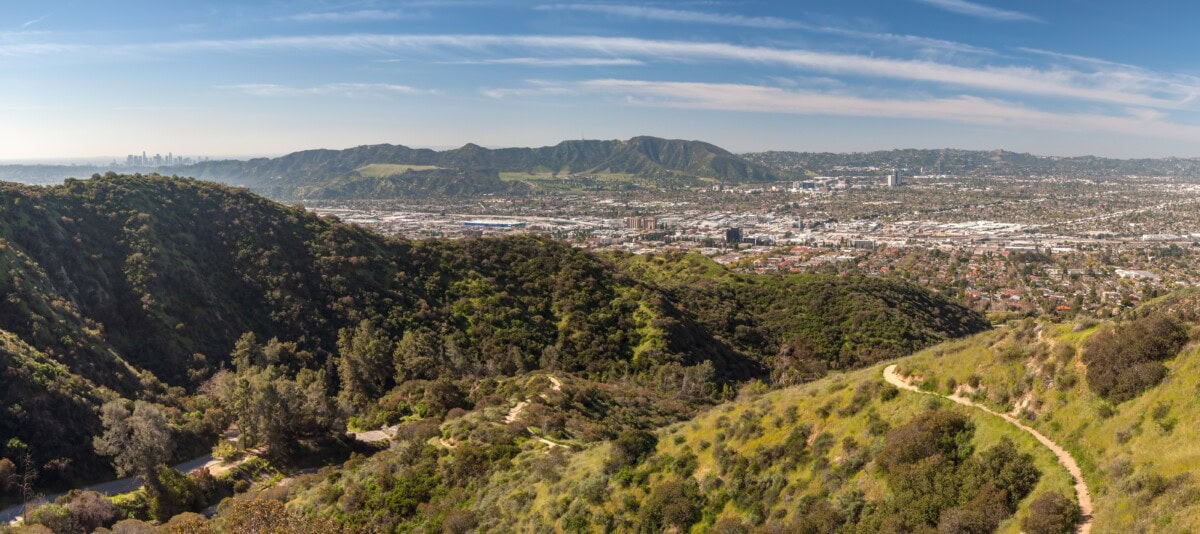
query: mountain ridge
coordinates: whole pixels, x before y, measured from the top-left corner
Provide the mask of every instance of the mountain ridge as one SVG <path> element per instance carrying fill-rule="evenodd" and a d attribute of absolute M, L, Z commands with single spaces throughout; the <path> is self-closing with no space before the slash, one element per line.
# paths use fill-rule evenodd
<path fill-rule="evenodd" d="M 294 197 L 306 187 L 318 187 L 331 180 L 362 177 L 359 170 L 368 165 L 406 165 L 479 172 L 538 174 L 557 179 L 579 175 L 628 175 L 646 178 L 663 187 L 693 186 L 708 183 L 739 183 L 783 180 L 784 175 L 744 160 L 735 154 L 710 143 L 640 136 L 625 140 L 569 140 L 545 147 L 489 149 L 470 143 L 456 149 L 440 151 L 389 144 L 363 145 L 342 150 L 316 149 L 295 152 L 276 158 L 211 161 L 187 166 L 163 168 L 166 172 L 246 186 L 279 197 Z M 487 186 L 475 188 L 481 193 L 511 192 L 489 177 Z"/>

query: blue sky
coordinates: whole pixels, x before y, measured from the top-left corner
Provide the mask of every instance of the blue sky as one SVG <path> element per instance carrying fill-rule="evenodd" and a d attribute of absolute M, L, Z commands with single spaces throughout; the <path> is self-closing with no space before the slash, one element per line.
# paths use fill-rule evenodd
<path fill-rule="evenodd" d="M 218 2 L 130 1 L 0 1 L 0 160 L 121 155 L 132 152 L 221 155 L 277 154 L 308 148 L 336 148 L 384 142 L 420 146 L 539 146 L 570 138 L 626 138 L 641 134 L 712 141 L 735 151 L 780 150 L 856 151 L 895 148 L 999 148 L 1051 155 L 1200 156 L 1200 69 L 1193 21 L 1200 17 L 1200 3 L 1096 0 L 932 0 L 595 2 L 498 0 Z"/>

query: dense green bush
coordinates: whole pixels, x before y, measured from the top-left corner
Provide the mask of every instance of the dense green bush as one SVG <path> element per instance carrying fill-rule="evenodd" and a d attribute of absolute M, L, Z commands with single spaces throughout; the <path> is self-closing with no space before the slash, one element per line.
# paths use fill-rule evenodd
<path fill-rule="evenodd" d="M 650 432 L 638 429 L 629 429 L 622 432 L 613 443 L 612 453 L 605 465 L 605 470 L 610 473 L 618 471 L 622 468 L 636 465 L 655 450 L 657 443 L 657 436 Z"/>
<path fill-rule="evenodd" d="M 1087 366 L 1086 378 L 1090 388 L 1105 399 L 1117 403 L 1134 398 L 1146 389 L 1160 383 L 1168 371 L 1161 361 L 1174 357 L 1188 340 L 1188 332 L 1185 325 L 1166 315 L 1154 314 L 1102 329 L 1089 337 L 1084 346 L 1083 360 Z"/>
<path fill-rule="evenodd" d="M 1072 500 L 1058 493 L 1048 492 L 1039 495 L 1030 504 L 1030 514 L 1021 523 L 1022 530 L 1028 534 L 1069 534 L 1073 532 L 1078 518 L 1078 508 Z"/>
<path fill-rule="evenodd" d="M 45 504 L 34 509 L 26 519 L 27 523 L 35 525 L 43 525 L 55 534 L 69 534 L 73 532 L 73 527 L 69 510 L 65 506 L 57 504 Z"/>

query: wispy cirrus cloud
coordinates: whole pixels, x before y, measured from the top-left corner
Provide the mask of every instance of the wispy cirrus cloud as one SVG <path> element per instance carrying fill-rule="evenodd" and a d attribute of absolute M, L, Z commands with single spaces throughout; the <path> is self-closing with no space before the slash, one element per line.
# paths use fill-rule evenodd
<path fill-rule="evenodd" d="M 567 84 L 559 82 L 544 80 L 525 80 L 526 86 L 522 87 L 496 88 L 482 88 L 479 93 L 489 98 L 500 99 L 515 97 L 554 96 L 561 96 L 577 94 L 581 93 L 579 84 Z"/>
<path fill-rule="evenodd" d="M 571 3 L 572 4 L 548 4 L 539 6 L 535 9 L 546 11 L 557 10 L 579 11 L 635 18 L 649 19 L 669 22 L 698 23 L 739 26 L 766 29 L 807 29 L 809 25 L 793 20 L 769 16 L 746 16 L 734 14 L 717 13 L 632 5 Z"/>
<path fill-rule="evenodd" d="M 436 90 L 422 89 L 406 85 L 379 83 L 334 83 L 305 87 L 290 86 L 278 84 L 260 83 L 224 85 L 221 88 L 254 96 L 267 97 L 324 96 L 332 95 L 350 97 L 390 95 L 426 95 L 437 94 Z"/>
<path fill-rule="evenodd" d="M 342 34 L 185 41 L 123 45 L 68 45 L 77 56 L 90 52 L 120 56 L 151 56 L 164 54 L 257 51 L 301 52 L 326 51 L 372 56 L 408 52 L 429 60 L 441 54 L 440 60 L 485 60 L 508 56 L 558 58 L 568 54 L 584 54 L 664 63 L 733 62 L 834 76 L 850 76 L 915 82 L 995 93 L 1018 94 L 1137 107 L 1170 109 L 1188 107 L 1200 92 L 1200 81 L 1194 78 L 1108 68 L 1081 69 L 1062 67 L 1042 68 L 1020 64 L 978 64 L 833 52 L 801 48 L 783 48 L 725 43 L 646 39 L 642 38 L 557 35 L 359 34 Z M 54 53 L 54 49 L 20 49 L 0 44 L 0 56 L 28 53 Z"/>
<path fill-rule="evenodd" d="M 156 44 L 148 49 L 158 52 L 181 51 L 229 51 L 275 49 L 288 50 L 329 50 L 347 52 L 378 53 L 382 51 L 453 49 L 477 54 L 498 50 L 523 50 L 559 54 L 570 51 L 617 55 L 652 61 L 728 61 L 779 66 L 838 75 L 849 75 L 922 82 L 994 92 L 1036 95 L 1153 108 L 1177 108 L 1194 99 L 1200 85 L 1165 83 L 1157 76 L 1132 76 L 1126 72 L 1045 69 L 1023 66 L 978 66 L 914 59 L 903 59 L 802 49 L 750 46 L 718 42 L 673 41 L 623 37 L 509 35 L 353 34 L 349 35 L 279 37 L 239 40 L 189 41 Z"/>
<path fill-rule="evenodd" d="M 917 1 L 950 12 L 986 20 L 1006 22 L 1028 22 L 1045 23 L 1043 19 L 1034 15 L 1022 12 L 998 8 L 966 0 L 915 0 Z"/>
<path fill-rule="evenodd" d="M 770 16 L 747 16 L 735 14 L 617 4 L 568 3 L 564 4 L 545 4 L 535 8 L 544 11 L 575 11 L 677 23 L 692 23 L 770 29 L 790 29 L 874 41 L 881 41 L 915 47 L 978 54 L 993 54 L 991 50 L 962 43 L 918 36 L 883 32 L 873 32 L 808 23 L 802 21 Z"/>
<path fill-rule="evenodd" d="M 548 67 L 601 66 L 641 66 L 647 64 L 643 61 L 630 58 L 577 57 L 559 58 L 527 57 L 512 57 L 506 58 L 449 61 L 444 63 L 457 64 L 513 65 Z"/>
<path fill-rule="evenodd" d="M 62 43 L 34 42 L 6 42 L 5 36 L 0 35 L 0 58 L 10 57 L 14 58 L 32 56 L 40 56 L 70 53 L 84 50 L 84 48 L 74 45 Z"/>
<path fill-rule="evenodd" d="M 369 10 L 316 12 L 299 13 L 282 17 L 285 20 L 304 23 L 338 23 L 409 20 L 429 17 L 428 13 L 422 13 L 401 11 L 369 9 Z"/>
<path fill-rule="evenodd" d="M 1116 67 L 1131 69 L 1141 69 L 1135 66 L 1094 57 L 1058 52 L 1036 48 L 1028 47 L 1017 47 L 1015 50 L 1026 53 L 1061 60 L 1065 60 L 1074 63 L 1078 63 Z"/>
<path fill-rule="evenodd" d="M 517 88 L 490 88 L 480 91 L 486 96 L 497 99 L 543 96 L 605 94 L 620 98 L 622 102 L 634 105 L 686 109 L 808 115 L 930 120 L 968 124 L 1056 131 L 1081 132 L 1103 131 L 1145 137 L 1200 142 L 1200 127 L 1169 122 L 1164 114 L 1153 110 L 1131 109 L 1124 114 L 1072 113 L 1044 111 L 1001 100 L 965 95 L 936 98 L 875 98 L 832 92 L 784 89 L 778 87 L 742 84 L 656 81 L 617 79 L 594 79 L 577 82 L 554 82 L 542 80 Z"/>
<path fill-rule="evenodd" d="M 44 15 L 33 19 L 29 20 L 23 23 L 18 27 L 21 29 L 27 29 L 41 22 L 46 19 L 49 15 Z"/>

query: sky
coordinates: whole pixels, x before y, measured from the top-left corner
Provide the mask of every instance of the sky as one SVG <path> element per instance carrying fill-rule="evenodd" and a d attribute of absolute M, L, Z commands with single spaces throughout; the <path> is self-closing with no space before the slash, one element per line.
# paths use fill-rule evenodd
<path fill-rule="evenodd" d="M 621 139 L 642 135 L 705 140 L 738 152 L 772 150 L 848 152 L 898 148 L 1004 149 L 1039 154 L 1127 157 L 1200 156 L 1200 42 L 1192 22 L 1200 18 L 1200 2 L 1088 0 L 918 0 L 594 2 L 513 0 L 91 1 L 0 1 L 0 160 L 19 161 L 112 157 L 133 153 L 223 156 L 275 155 L 297 150 L 388 143 L 449 149 L 470 142 L 486 146 L 544 146 L 566 139 Z"/>

